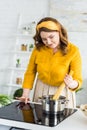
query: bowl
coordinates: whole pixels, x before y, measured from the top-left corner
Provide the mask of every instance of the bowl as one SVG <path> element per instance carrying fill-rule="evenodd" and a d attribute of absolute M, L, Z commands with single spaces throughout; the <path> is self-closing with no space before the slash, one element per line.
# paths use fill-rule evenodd
<path fill-rule="evenodd" d="M 82 104 L 81 103 L 80 108 L 86 117 L 87 115 L 87 104 Z"/>

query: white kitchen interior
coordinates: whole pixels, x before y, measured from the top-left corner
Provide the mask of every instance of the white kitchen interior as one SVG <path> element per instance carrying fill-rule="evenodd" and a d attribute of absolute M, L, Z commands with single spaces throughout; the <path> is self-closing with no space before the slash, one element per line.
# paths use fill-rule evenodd
<path fill-rule="evenodd" d="M 77 106 L 81 104 L 86 104 L 87 102 L 87 74 L 86 70 L 87 64 L 87 17 L 87 0 L 82 1 L 78 0 L 49 0 L 0 0 L 0 94 L 4 94 L 8 95 L 12 97 L 15 90 L 21 87 L 21 84 L 23 79 L 23 75 L 27 65 L 30 54 L 31 54 L 30 45 L 34 43 L 32 38 L 34 34 L 34 28 L 37 22 L 42 18 L 47 16 L 51 16 L 58 19 L 58 20 L 62 22 L 68 31 L 68 33 L 70 41 L 78 46 L 80 50 L 82 58 L 82 69 L 83 79 L 82 90 L 77 92 L 76 94 L 76 98 Z M 0 130 L 9 130 L 9 126 L 0 125 Z M 19 59 L 20 60 L 21 68 L 17 68 L 17 59 Z M 31 97 L 32 98 L 33 91 L 32 90 Z M 69 19 L 68 15 L 69 16 L 71 17 Z M 23 48 L 24 49 L 26 50 L 24 52 Z M 66 18 L 66 14 L 68 14 L 67 16 Z M 73 16 L 75 15 L 76 17 Z M 26 49 L 27 46 L 27 51 Z"/>

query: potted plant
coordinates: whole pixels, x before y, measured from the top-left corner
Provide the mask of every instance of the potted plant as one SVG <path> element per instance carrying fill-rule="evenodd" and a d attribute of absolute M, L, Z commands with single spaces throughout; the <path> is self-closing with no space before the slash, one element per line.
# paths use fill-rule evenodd
<path fill-rule="evenodd" d="M 24 89 L 20 88 L 16 90 L 15 91 L 13 95 L 13 99 L 16 99 L 16 97 L 21 97 L 23 92 L 23 90 Z"/>
<path fill-rule="evenodd" d="M 79 88 L 81 89 L 76 90 L 76 94 L 77 93 L 83 89 L 84 88 Z"/>
<path fill-rule="evenodd" d="M 19 57 L 16 61 L 16 67 L 20 67 L 21 63 L 20 65 L 20 60 Z"/>
<path fill-rule="evenodd" d="M 32 50 L 34 46 L 35 45 L 31 44 L 29 46 L 29 51 L 33 51 Z"/>
<path fill-rule="evenodd" d="M 0 107 L 10 104 L 12 101 L 11 97 L 8 96 L 3 94 L 0 94 Z"/>

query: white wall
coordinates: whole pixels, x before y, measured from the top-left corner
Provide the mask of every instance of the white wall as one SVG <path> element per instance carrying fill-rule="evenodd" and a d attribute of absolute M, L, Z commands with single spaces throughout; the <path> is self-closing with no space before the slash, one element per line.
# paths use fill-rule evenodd
<path fill-rule="evenodd" d="M 82 104 L 87 103 L 87 70 L 86 72 L 87 68 L 87 32 L 69 32 L 69 38 L 71 42 L 72 42 L 79 47 L 82 59 L 82 68 L 83 82 L 82 87 L 83 89 L 76 94 L 77 99 L 77 103 L 78 105 L 84 103 Z"/>
<path fill-rule="evenodd" d="M 87 75 L 86 71 L 87 61 L 87 50 L 86 52 L 87 44 L 87 12 L 86 14 L 87 10 L 87 0 L 82 1 L 78 0 L 79 1 L 71 0 L 61 0 L 60 2 L 57 0 L 50 0 L 51 4 L 50 2 L 50 15 L 53 17 L 58 19 L 65 27 L 68 31 L 69 39 L 70 41 L 79 47 L 81 53 L 82 59 L 82 67 L 83 81 L 83 85 L 82 83 L 83 90 L 79 91 L 76 95 L 77 99 L 77 103 L 78 105 L 82 103 L 87 103 Z"/>
<path fill-rule="evenodd" d="M 5 69 L 10 66 L 8 65 L 11 63 L 12 63 L 13 58 L 13 54 L 8 53 L 9 51 L 14 50 L 16 42 L 16 38 L 15 37 L 17 30 L 18 26 L 22 24 L 26 24 L 33 21 L 37 21 L 43 17 L 48 15 L 49 13 L 49 1 L 47 0 L 0 0 L 0 93 L 6 93 L 7 95 L 8 90 L 8 86 L 7 88 L 6 84 L 10 78 L 10 73 Z M 20 16 L 20 21 L 19 19 Z"/>

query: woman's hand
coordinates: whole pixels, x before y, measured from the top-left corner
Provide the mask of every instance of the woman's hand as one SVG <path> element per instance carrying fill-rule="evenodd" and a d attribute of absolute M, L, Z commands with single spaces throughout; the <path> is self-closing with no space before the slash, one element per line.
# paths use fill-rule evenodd
<path fill-rule="evenodd" d="M 78 87 L 78 82 L 75 80 L 73 80 L 72 76 L 71 76 L 67 74 L 66 75 L 64 79 L 64 83 L 65 81 L 66 87 L 67 87 L 71 89 L 74 89 Z"/>
<path fill-rule="evenodd" d="M 23 89 L 23 93 L 21 97 L 17 97 L 15 98 L 21 101 L 21 102 L 25 102 L 25 104 L 29 103 L 27 102 L 30 101 L 29 96 L 30 90 L 28 89 Z"/>
<path fill-rule="evenodd" d="M 16 99 L 22 101 L 20 102 L 25 102 L 26 105 L 30 99 L 27 97 L 22 96 L 20 97 L 16 97 Z"/>

